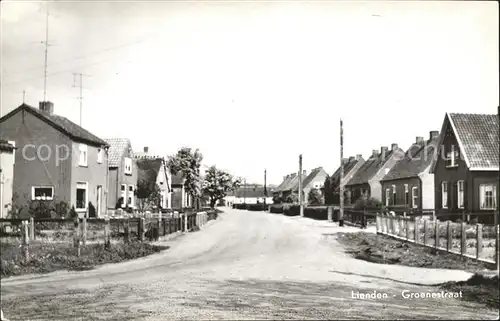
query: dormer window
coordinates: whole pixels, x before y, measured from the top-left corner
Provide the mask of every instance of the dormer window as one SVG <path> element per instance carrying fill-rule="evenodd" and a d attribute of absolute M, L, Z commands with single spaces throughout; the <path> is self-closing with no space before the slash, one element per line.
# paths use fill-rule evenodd
<path fill-rule="evenodd" d="M 132 159 L 128 157 L 127 156 L 124 160 L 124 173 L 127 175 L 132 175 Z"/>
<path fill-rule="evenodd" d="M 458 165 L 459 152 L 455 145 L 451 145 L 451 149 L 450 150 L 446 155 L 446 166 L 449 167 L 457 167 Z"/>

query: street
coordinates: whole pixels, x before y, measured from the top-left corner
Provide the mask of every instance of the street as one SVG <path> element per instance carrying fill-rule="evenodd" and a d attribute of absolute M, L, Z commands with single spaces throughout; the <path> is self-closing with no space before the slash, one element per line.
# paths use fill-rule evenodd
<path fill-rule="evenodd" d="M 201 231 L 187 234 L 163 243 L 172 247 L 168 250 L 142 259 L 101 267 L 94 270 L 81 272 L 57 272 L 45 275 L 14 277 L 1 281 L 2 306 L 5 316 L 11 320 L 113 320 L 264 319 L 495 319 L 499 311 L 489 310 L 480 305 L 455 299 L 404 299 L 401 294 L 403 290 L 414 292 L 438 291 L 432 284 L 455 280 L 466 280 L 471 274 L 461 271 L 439 270 L 375 264 L 350 258 L 335 240 L 333 233 L 340 231 L 360 231 L 352 227 L 337 227 L 334 223 L 268 213 L 225 209 L 217 220 L 209 222 Z M 353 293 L 374 293 L 387 297 L 376 299 L 353 298 Z"/>

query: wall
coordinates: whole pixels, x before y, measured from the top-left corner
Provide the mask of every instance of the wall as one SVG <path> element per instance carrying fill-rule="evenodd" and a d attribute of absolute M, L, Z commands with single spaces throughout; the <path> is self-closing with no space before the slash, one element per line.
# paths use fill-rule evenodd
<path fill-rule="evenodd" d="M 12 151 L 4 151 L 0 150 L 0 199 L 0 218 L 5 218 L 7 217 L 12 204 L 14 171 L 14 155 Z"/>
<path fill-rule="evenodd" d="M 4 121 L 0 125 L 0 138 L 9 141 L 14 141 L 17 148 L 15 153 L 13 201 L 20 205 L 26 205 L 31 200 L 32 192 L 32 186 L 54 186 L 54 198 L 59 201 L 71 202 L 71 161 L 72 157 L 71 150 L 72 143 L 69 137 L 54 128 L 39 118 L 26 111 L 20 110 Z M 56 151 L 59 151 L 60 158 L 67 158 L 57 161 Z M 68 146 L 69 155 L 65 155 L 66 153 L 64 147 L 57 146 Z M 37 156 L 37 150 L 41 152 Z M 31 144 L 35 146 L 28 146 Z M 49 156 L 49 149 L 51 152 Z"/>
<path fill-rule="evenodd" d="M 173 209 L 179 209 L 183 207 L 183 190 L 182 186 L 178 185 L 174 185 L 176 186 L 172 186 L 171 204 Z"/>
<path fill-rule="evenodd" d="M 421 182 L 421 208 L 425 210 L 430 209 L 428 210 L 433 210 L 435 207 L 435 188 L 434 184 L 435 184 L 434 174 L 430 174 L 430 166 L 419 175 Z"/>
<path fill-rule="evenodd" d="M 413 187 L 418 187 L 418 194 L 417 205 L 420 210 L 422 207 L 422 185 L 420 179 L 416 177 L 387 181 L 382 181 L 381 183 L 382 199 L 381 197 L 382 204 L 386 205 L 386 195 L 387 189 L 390 189 L 390 202 L 388 206 L 398 208 L 410 208 L 412 205 L 412 196 L 411 192 Z M 408 204 L 409 205 L 405 204 L 406 200 L 405 191 L 405 184 L 408 184 L 409 199 Z M 396 189 L 396 195 L 395 206 L 393 202 L 392 185 L 395 185 Z M 431 189 L 431 194 L 433 191 Z"/>
<path fill-rule="evenodd" d="M 353 204 L 362 196 L 363 196 L 361 191 L 364 189 L 368 190 L 368 195 L 366 196 L 370 197 L 371 193 L 370 188 L 372 187 L 367 183 L 363 184 L 353 185 L 345 185 L 346 191 L 349 190 L 351 191 L 351 198 L 350 202 Z"/>
<path fill-rule="evenodd" d="M 160 188 L 161 193 L 163 196 L 163 200 L 164 208 L 172 208 L 171 197 L 171 193 L 168 192 L 169 188 L 169 183 L 171 182 L 171 178 L 167 171 L 168 180 L 165 175 L 165 171 L 163 165 L 160 168 L 160 169 L 158 174 L 156 183 Z"/>
<path fill-rule="evenodd" d="M 109 177 L 109 191 L 107 203 L 108 209 L 114 210 L 116 208 L 116 204 L 118 199 L 117 195 L 118 191 L 118 177 L 119 173 L 118 168 L 110 168 L 108 173 Z"/>
<path fill-rule="evenodd" d="M 308 203 L 308 199 L 309 193 L 314 187 L 315 183 L 319 183 L 322 188 L 328 175 L 324 169 L 321 169 L 315 176 L 307 185 L 303 187 L 303 199 L 306 204 Z"/>
<path fill-rule="evenodd" d="M 400 149 L 398 149 L 392 153 L 390 158 L 381 166 L 377 172 L 369 181 L 370 189 L 370 193 L 371 197 L 377 199 L 382 202 L 384 201 L 382 197 L 383 197 L 382 192 L 382 186 L 380 182 L 390 169 L 395 166 L 398 161 L 401 160 L 401 155 L 404 155 L 404 152 Z"/>
<path fill-rule="evenodd" d="M 72 151 L 73 155 L 71 164 L 72 169 L 70 193 L 71 197 L 71 206 L 76 206 L 76 194 L 77 182 L 87 182 L 87 194 L 86 207 L 88 207 L 88 203 L 91 202 L 97 210 L 97 187 L 101 185 L 102 191 L 100 205 L 102 209 L 106 208 L 105 199 L 104 200 L 107 174 L 107 161 L 105 152 L 102 163 L 97 162 L 98 149 L 101 147 L 87 145 L 87 166 L 82 166 L 78 165 L 79 161 L 79 143 L 73 141 L 72 146 Z M 85 210 L 77 210 L 82 217 L 85 213 Z"/>

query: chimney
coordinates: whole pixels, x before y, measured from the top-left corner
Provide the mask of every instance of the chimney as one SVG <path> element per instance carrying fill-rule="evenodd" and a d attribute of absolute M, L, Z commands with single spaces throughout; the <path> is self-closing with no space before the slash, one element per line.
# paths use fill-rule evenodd
<path fill-rule="evenodd" d="M 430 131 L 429 139 L 431 140 L 438 137 L 439 135 L 439 131 Z"/>
<path fill-rule="evenodd" d="M 351 156 L 350 156 L 348 161 L 351 162 L 353 162 L 356 158 L 357 157 Z"/>
<path fill-rule="evenodd" d="M 382 160 L 383 159 L 385 159 L 388 149 L 388 147 L 384 146 L 382 146 L 380 150 Z"/>
<path fill-rule="evenodd" d="M 44 102 L 39 102 L 39 108 L 40 110 L 45 112 L 49 114 L 53 114 L 53 103 L 49 101 L 42 101 Z"/>
<path fill-rule="evenodd" d="M 391 150 L 394 151 L 398 149 L 398 144 L 397 143 L 393 143 L 392 145 L 391 143 Z"/>
<path fill-rule="evenodd" d="M 362 157 L 362 155 L 361 154 L 357 154 L 356 156 L 356 160 L 360 160 Z"/>
<path fill-rule="evenodd" d="M 343 158 L 342 160 L 342 164 L 346 164 L 347 163 L 349 159 L 347 158 Z"/>
<path fill-rule="evenodd" d="M 420 136 L 417 136 L 416 139 L 416 144 L 422 144 L 424 142 L 424 138 Z"/>
<path fill-rule="evenodd" d="M 144 152 L 147 156 L 149 149 L 146 145 L 143 149 Z"/>
<path fill-rule="evenodd" d="M 377 156 L 379 152 L 377 152 L 379 151 L 375 149 L 373 150 L 372 151 L 372 156 L 375 157 Z"/>

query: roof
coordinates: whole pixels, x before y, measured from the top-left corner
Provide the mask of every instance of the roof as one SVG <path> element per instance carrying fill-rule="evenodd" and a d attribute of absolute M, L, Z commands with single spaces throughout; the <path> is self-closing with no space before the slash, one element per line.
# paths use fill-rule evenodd
<path fill-rule="evenodd" d="M 299 176 L 296 174 L 298 173 L 294 173 L 290 175 L 290 179 L 288 180 L 286 185 L 283 186 L 281 191 L 289 191 L 294 190 L 297 188 L 299 181 Z"/>
<path fill-rule="evenodd" d="M 404 153 L 399 147 L 394 151 L 389 149 L 386 153 L 385 158 L 382 158 L 381 152 L 374 156 L 373 155 L 367 160 L 365 162 L 353 176 L 345 185 L 352 185 L 365 184 L 369 182 L 377 173 L 384 164 L 392 157 L 395 152 L 403 154 Z"/>
<path fill-rule="evenodd" d="M 412 144 L 412 145 L 405 154 L 403 158 L 397 162 L 394 166 L 381 181 L 386 181 L 412 177 L 416 177 L 427 169 L 428 169 L 434 158 L 434 154 L 439 140 L 439 136 L 425 142 L 425 144 Z"/>
<path fill-rule="evenodd" d="M 244 187 L 240 187 L 235 190 L 234 195 L 237 197 L 242 198 L 246 197 L 247 198 L 258 198 L 265 197 L 264 188 L 263 186 L 248 186 Z M 267 197 L 270 197 L 272 192 L 268 189 L 268 193 Z"/>
<path fill-rule="evenodd" d="M 127 138 L 107 138 L 106 141 L 110 146 L 108 154 L 108 165 L 110 168 L 119 167 L 121 159 L 125 154 L 125 153 L 131 146 L 131 141 Z"/>
<path fill-rule="evenodd" d="M 149 159 L 145 158 L 143 159 L 137 159 L 136 162 L 138 170 L 138 181 L 143 180 L 150 182 L 156 182 L 159 173 L 163 162 L 162 158 L 153 159 Z"/>
<path fill-rule="evenodd" d="M 8 141 L 0 139 L 0 150 L 7 151 L 13 151 L 15 149 L 14 145 L 10 144 Z"/>
<path fill-rule="evenodd" d="M 304 186 L 304 187 L 311 183 L 317 175 L 323 171 L 324 173 L 324 169 L 321 167 L 320 167 L 313 169 L 304 179 L 303 177 L 302 186 Z M 297 180 L 297 184 L 295 185 L 294 186 L 294 191 L 297 190 L 298 192 L 298 178 Z"/>
<path fill-rule="evenodd" d="M 37 108 L 35 108 L 26 104 L 23 104 L 18 107 L 0 118 L 0 122 L 2 122 L 9 118 L 16 113 L 22 110 L 26 111 L 32 114 L 68 136 L 73 140 L 86 142 L 92 145 L 105 146 L 109 145 L 102 139 L 96 136 L 80 126 L 74 123 L 68 119 L 62 116 L 47 113 Z"/>
<path fill-rule="evenodd" d="M 276 187 L 274 191 L 275 192 L 280 192 L 285 190 L 284 188 L 287 186 L 292 179 L 293 177 L 292 178 L 293 173 L 292 175 L 288 175 L 284 178 L 283 182 Z"/>
<path fill-rule="evenodd" d="M 344 176 L 350 175 L 349 174 L 362 159 L 347 159 L 347 161 L 343 165 L 344 172 Z M 340 175 L 341 167 L 339 166 L 337 170 L 335 172 L 330 178 L 330 179 L 334 186 L 337 186 L 336 190 L 340 188 L 339 181 L 340 183 Z"/>
<path fill-rule="evenodd" d="M 498 115 L 494 114 L 480 114 L 458 113 L 446 113 L 445 121 L 447 117 L 452 128 L 467 166 L 471 170 L 499 170 L 499 124 Z M 440 145 L 444 136 L 445 135 L 441 135 Z M 445 127 L 446 120 L 443 125 Z"/>

